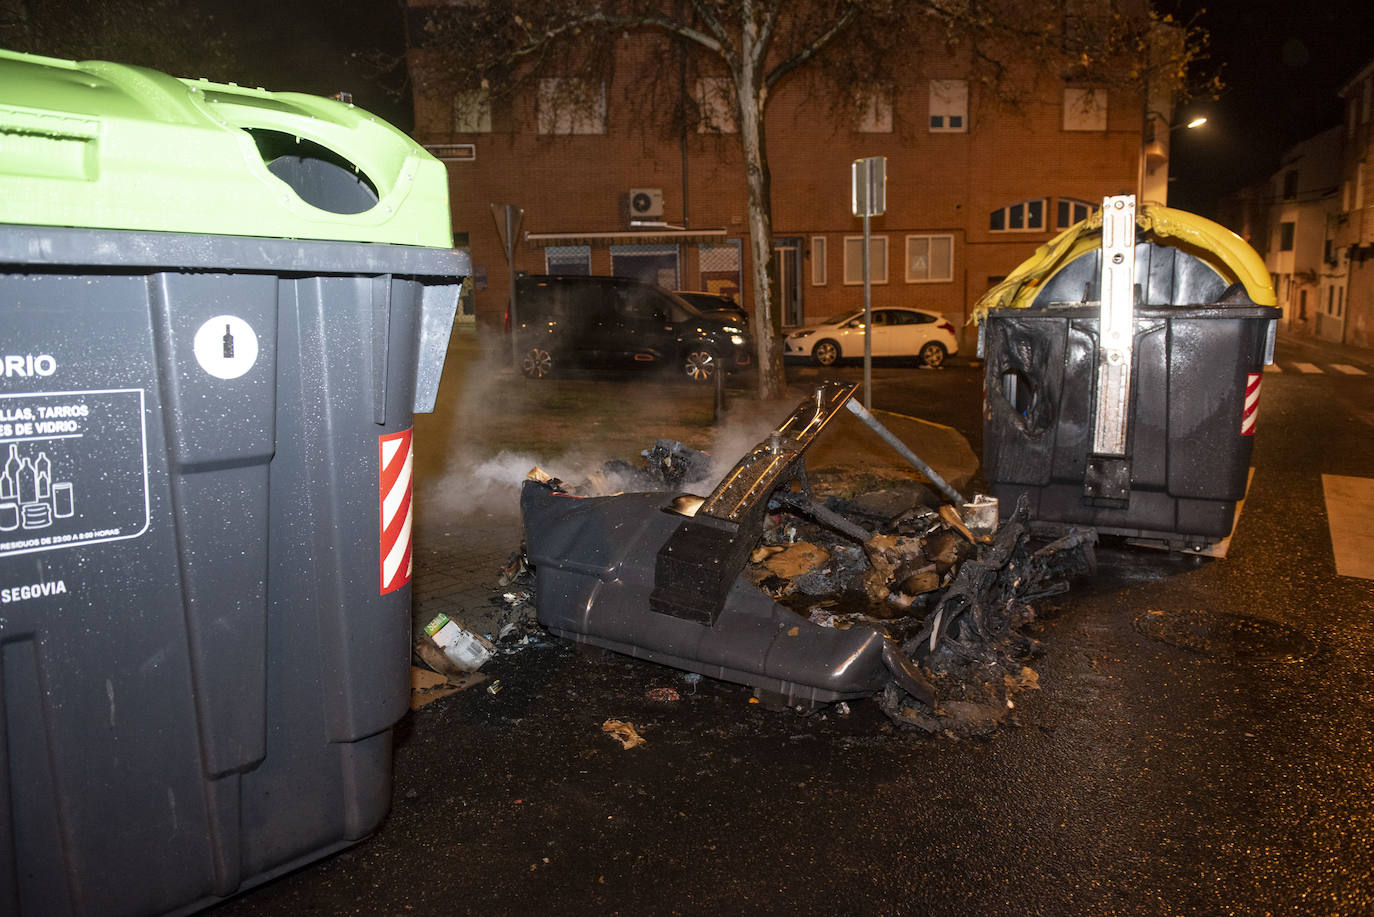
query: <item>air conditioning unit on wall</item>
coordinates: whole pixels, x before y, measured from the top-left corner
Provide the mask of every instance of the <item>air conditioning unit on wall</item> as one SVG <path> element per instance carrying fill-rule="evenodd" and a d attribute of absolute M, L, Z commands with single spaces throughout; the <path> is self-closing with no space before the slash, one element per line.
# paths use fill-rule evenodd
<path fill-rule="evenodd" d="M 628 193 L 629 216 L 631 220 L 663 219 L 663 193 L 661 188 L 631 188 Z"/>

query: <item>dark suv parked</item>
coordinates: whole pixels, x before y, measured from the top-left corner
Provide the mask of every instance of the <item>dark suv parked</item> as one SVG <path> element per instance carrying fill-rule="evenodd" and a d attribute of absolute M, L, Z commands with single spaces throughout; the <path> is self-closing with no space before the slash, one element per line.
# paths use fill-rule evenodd
<path fill-rule="evenodd" d="M 679 297 L 651 283 L 624 277 L 559 275 L 525 275 L 517 278 L 517 339 L 521 370 L 531 378 L 544 378 L 565 365 L 647 365 L 673 368 L 692 381 L 711 381 L 717 372 L 747 365 L 751 362 L 751 344 L 743 326 L 705 315 Z"/>

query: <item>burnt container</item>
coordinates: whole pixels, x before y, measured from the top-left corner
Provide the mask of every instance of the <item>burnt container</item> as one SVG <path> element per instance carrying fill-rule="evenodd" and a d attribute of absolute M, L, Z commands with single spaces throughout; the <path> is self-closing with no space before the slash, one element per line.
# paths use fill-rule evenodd
<path fill-rule="evenodd" d="M 376 828 L 390 807 L 393 726 L 407 709 L 410 623 L 410 471 L 412 411 L 431 410 L 467 256 L 451 249 L 444 168 L 400 133 L 355 108 L 328 100 L 191 81 L 112 64 L 66 62 L 0 52 L 0 143 L 11 155 L 0 159 L 0 307 L 4 328 L 0 407 L 0 914 L 140 914 L 193 911 L 358 840 Z"/>
<path fill-rule="evenodd" d="M 1003 507 L 1013 506 L 1019 494 L 1028 493 L 1035 530 L 1051 535 L 1078 527 L 1164 543 L 1174 549 L 1199 549 L 1229 535 L 1237 503 L 1245 494 L 1264 365 L 1271 361 L 1278 310 L 1251 302 L 1240 283 L 1229 285 L 1210 265 L 1182 249 L 1141 241 L 1135 247 L 1137 285 L 1133 327 L 1133 364 L 1127 420 L 1128 490 L 1106 494 L 1092 449 L 1100 341 L 1097 291 L 1101 250 L 1085 252 L 1052 277 L 1028 308 L 991 309 L 980 331 L 985 362 L 984 474 Z"/>

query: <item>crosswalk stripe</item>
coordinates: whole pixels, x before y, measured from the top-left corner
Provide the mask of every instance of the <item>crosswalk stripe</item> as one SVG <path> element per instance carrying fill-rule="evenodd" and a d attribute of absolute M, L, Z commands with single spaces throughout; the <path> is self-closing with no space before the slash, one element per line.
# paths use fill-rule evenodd
<path fill-rule="evenodd" d="M 1334 364 L 1333 368 L 1345 374 L 1352 375 L 1366 375 L 1367 373 L 1363 370 L 1354 366 L 1346 364 Z"/>
<path fill-rule="evenodd" d="M 1298 371 L 1305 374 L 1318 374 L 1323 373 L 1321 369 L 1312 363 L 1298 362 L 1293 364 Z"/>
<path fill-rule="evenodd" d="M 1336 570 L 1339 575 L 1370 579 L 1374 579 L 1374 533 L 1368 523 L 1369 515 L 1374 509 L 1374 479 L 1322 474 L 1322 481 Z"/>

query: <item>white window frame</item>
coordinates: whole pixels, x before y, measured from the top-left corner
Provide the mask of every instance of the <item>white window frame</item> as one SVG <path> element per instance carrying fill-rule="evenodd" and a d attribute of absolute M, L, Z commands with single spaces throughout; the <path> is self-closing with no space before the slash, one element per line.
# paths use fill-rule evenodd
<path fill-rule="evenodd" d="M 1048 198 L 1035 198 L 1013 202 L 1000 209 L 1003 214 L 1003 228 L 999 229 L 991 228 L 991 215 L 1000 212 L 996 210 L 989 212 L 989 233 L 1016 233 L 1043 232 L 1048 229 Z M 1030 207 L 1034 203 L 1041 203 L 1041 222 L 1039 226 L 1024 225 L 1021 227 L 1011 228 L 1011 209 L 1017 206 L 1022 206 L 1027 219 L 1022 222 L 1028 222 Z"/>
<path fill-rule="evenodd" d="M 1068 197 L 1058 197 L 1055 202 L 1055 230 L 1062 230 L 1074 225 L 1091 215 L 1100 208 L 1100 204 L 1095 204 L 1090 201 Z M 1059 208 L 1067 204 L 1070 210 L 1069 219 L 1066 223 L 1059 219 Z M 1076 208 L 1086 208 L 1084 216 L 1077 219 L 1073 219 Z"/>
<path fill-rule="evenodd" d="M 605 84 L 576 78 L 541 78 L 538 86 L 537 111 L 537 130 L 540 135 L 594 135 L 606 133 L 606 97 Z"/>
<path fill-rule="evenodd" d="M 492 114 L 490 90 L 479 88 L 455 93 L 452 104 L 453 129 L 455 133 L 492 133 Z"/>
<path fill-rule="evenodd" d="M 827 236 L 812 236 L 811 241 L 811 286 L 826 286 L 828 281 L 828 263 Z"/>
<path fill-rule="evenodd" d="M 871 84 L 855 90 L 855 131 L 861 133 L 893 133 L 893 86 L 886 84 Z"/>
<path fill-rule="evenodd" d="M 929 116 L 926 122 L 930 133 L 967 133 L 969 128 L 968 105 L 969 99 L 968 80 L 931 80 L 929 88 Z M 960 122 L 958 126 L 951 126 L 951 120 L 957 117 Z M 938 127 L 935 122 L 936 117 L 942 121 Z"/>
<path fill-rule="evenodd" d="M 698 133 L 732 134 L 738 133 L 738 125 L 733 102 L 733 86 L 729 77 L 699 77 L 695 85 L 695 100 L 699 110 Z"/>
<path fill-rule="evenodd" d="M 954 271 L 954 243 L 952 234 L 912 234 L 906 236 L 905 283 L 952 283 Z M 932 251 L 936 240 L 944 240 L 949 246 L 948 265 L 948 276 L 931 276 L 931 267 L 934 262 Z M 926 243 L 926 265 L 925 276 L 917 276 L 912 270 L 913 261 L 912 254 L 913 242 L 920 240 Z"/>
<path fill-rule="evenodd" d="M 845 235 L 844 240 L 844 271 L 843 284 L 847 286 L 863 285 L 862 260 L 864 236 L 860 235 Z M 871 235 L 869 248 L 870 256 L 870 283 L 874 285 L 886 285 L 888 281 L 888 240 L 886 235 Z M 854 249 L 856 256 L 851 261 L 851 242 L 858 242 Z"/>
<path fill-rule="evenodd" d="M 1107 128 L 1108 107 L 1109 101 L 1107 90 L 1099 88 L 1065 87 L 1063 95 L 1063 109 L 1062 130 L 1077 132 L 1104 132 Z"/>

